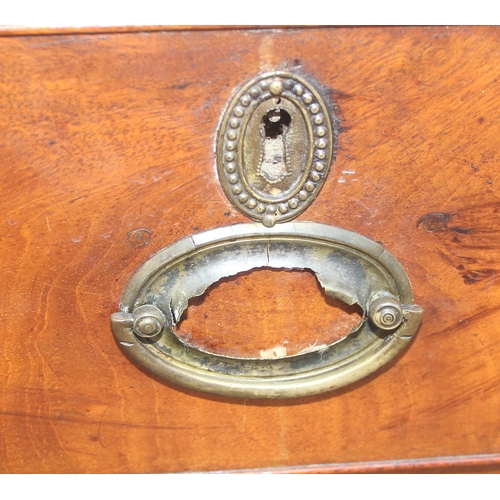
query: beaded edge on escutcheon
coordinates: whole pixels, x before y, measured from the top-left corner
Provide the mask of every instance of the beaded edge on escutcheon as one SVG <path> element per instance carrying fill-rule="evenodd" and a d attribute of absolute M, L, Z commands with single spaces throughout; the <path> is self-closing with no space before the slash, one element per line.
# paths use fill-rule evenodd
<path fill-rule="evenodd" d="M 246 84 L 239 97 L 233 99 L 227 112 L 229 115 L 225 122 L 221 131 L 222 141 L 221 149 L 218 153 L 219 171 L 223 172 L 227 196 L 241 212 L 254 220 L 261 221 L 266 227 L 272 227 L 278 222 L 288 221 L 296 217 L 308 207 L 319 193 L 328 173 L 332 157 L 333 136 L 331 123 L 328 111 L 317 91 L 300 77 L 282 72 L 275 72 L 257 77 Z M 287 97 L 287 95 L 298 101 L 302 109 L 306 112 L 313 130 L 313 146 L 312 165 L 306 166 L 310 171 L 306 180 L 297 193 L 279 204 L 267 203 L 257 200 L 245 188 L 239 176 L 238 161 L 238 143 L 241 138 L 243 119 L 259 97 L 263 101 L 273 98 Z"/>

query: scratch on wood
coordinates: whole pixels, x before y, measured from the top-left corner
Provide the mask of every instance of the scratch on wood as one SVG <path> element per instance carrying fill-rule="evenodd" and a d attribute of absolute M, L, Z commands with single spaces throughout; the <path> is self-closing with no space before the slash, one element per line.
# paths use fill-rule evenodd
<path fill-rule="evenodd" d="M 246 418 L 246 407 L 247 399 L 244 399 L 243 408 L 244 406 L 243 418 L 242 433 L 245 434 Z"/>

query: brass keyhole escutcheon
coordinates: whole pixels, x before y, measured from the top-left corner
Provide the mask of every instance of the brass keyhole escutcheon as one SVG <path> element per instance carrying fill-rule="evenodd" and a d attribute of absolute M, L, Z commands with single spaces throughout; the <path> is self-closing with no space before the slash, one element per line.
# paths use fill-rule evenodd
<path fill-rule="evenodd" d="M 217 161 L 219 177 L 224 191 L 235 207 L 251 219 L 262 222 L 267 227 L 293 219 L 309 207 L 322 188 L 330 168 L 338 134 L 338 124 L 318 89 L 303 77 L 289 72 L 277 71 L 258 76 L 245 84 L 233 96 L 220 124 L 217 142 Z"/>

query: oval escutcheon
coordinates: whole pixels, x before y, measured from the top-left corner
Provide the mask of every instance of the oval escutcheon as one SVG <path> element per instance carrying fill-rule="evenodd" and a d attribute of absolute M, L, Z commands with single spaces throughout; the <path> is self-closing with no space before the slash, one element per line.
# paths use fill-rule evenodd
<path fill-rule="evenodd" d="M 267 227 L 295 218 L 307 208 L 319 193 L 327 177 L 336 144 L 335 122 L 318 90 L 303 77 L 283 70 L 263 74 L 249 81 L 238 90 L 230 102 L 220 124 L 217 143 L 217 161 L 219 178 L 225 193 L 238 210 L 253 220 L 260 221 Z"/>

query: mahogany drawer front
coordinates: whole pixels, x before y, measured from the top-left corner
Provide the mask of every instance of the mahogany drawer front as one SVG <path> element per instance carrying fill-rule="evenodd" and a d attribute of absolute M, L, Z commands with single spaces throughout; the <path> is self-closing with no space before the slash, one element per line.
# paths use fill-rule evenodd
<path fill-rule="evenodd" d="M 107 33 L 19 34 L 5 32 L 1 38 L 0 149 L 2 198 L 1 271 L 2 289 L 0 470 L 5 473 L 171 472 L 258 469 L 320 471 L 370 470 L 391 471 L 404 461 L 408 471 L 457 466 L 473 471 L 498 470 L 500 451 L 499 331 L 500 319 L 500 249 L 498 180 L 500 136 L 499 27 L 376 27 L 161 30 Z M 302 72 L 321 84 L 342 126 L 336 158 L 319 197 L 297 220 L 325 223 L 354 231 L 382 244 L 400 261 L 410 278 L 416 302 L 425 309 L 422 324 L 409 348 L 378 372 L 339 391 L 291 400 L 245 400 L 199 393 L 162 382 L 131 363 L 116 345 L 108 322 L 128 281 L 142 263 L 165 246 L 199 231 L 247 221 L 224 196 L 215 171 L 214 141 L 220 117 L 235 88 L 260 72 L 282 68 Z M 188 321 L 206 322 L 218 342 L 272 342 L 293 326 L 309 343 L 324 337 L 325 299 L 308 273 L 259 271 L 222 284 L 188 314 Z M 252 311 L 259 311 L 247 339 L 239 334 L 241 323 L 250 323 Z M 354 312 L 340 311 L 346 329 Z M 277 307 L 282 299 L 294 307 Z"/>

